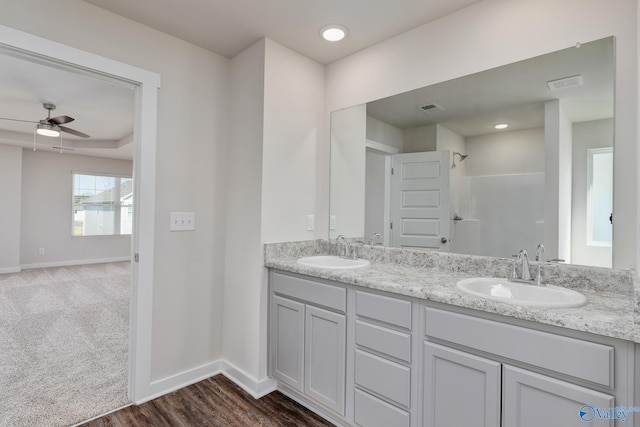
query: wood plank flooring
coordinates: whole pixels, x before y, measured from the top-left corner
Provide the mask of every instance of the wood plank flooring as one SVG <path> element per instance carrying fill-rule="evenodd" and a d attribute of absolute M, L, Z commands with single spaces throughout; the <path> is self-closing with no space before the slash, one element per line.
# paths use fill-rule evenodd
<path fill-rule="evenodd" d="M 218 375 L 138 406 L 131 406 L 82 425 L 85 427 L 183 427 L 213 426 L 217 427 L 292 426 L 326 427 L 333 425 L 277 391 L 257 400 L 245 392 L 231 381 L 222 375 Z"/>

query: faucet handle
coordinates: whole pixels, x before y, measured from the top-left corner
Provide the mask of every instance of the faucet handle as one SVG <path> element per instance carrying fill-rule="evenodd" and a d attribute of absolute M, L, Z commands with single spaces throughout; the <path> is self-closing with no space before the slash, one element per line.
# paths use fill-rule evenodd
<path fill-rule="evenodd" d="M 513 281 L 514 279 L 518 279 L 518 277 L 516 269 L 516 259 L 517 255 L 513 255 L 514 259 L 512 261 L 511 272 L 512 273 L 508 274 L 508 281 Z"/>
<path fill-rule="evenodd" d="M 350 258 L 356 260 L 359 258 L 358 253 L 358 244 L 355 244 L 350 247 L 350 254 L 348 254 Z M 357 243 L 359 243 L 358 241 Z"/>
<path fill-rule="evenodd" d="M 542 268 L 543 264 L 541 262 L 538 266 L 536 277 L 535 281 L 538 286 L 545 286 L 542 275 Z"/>

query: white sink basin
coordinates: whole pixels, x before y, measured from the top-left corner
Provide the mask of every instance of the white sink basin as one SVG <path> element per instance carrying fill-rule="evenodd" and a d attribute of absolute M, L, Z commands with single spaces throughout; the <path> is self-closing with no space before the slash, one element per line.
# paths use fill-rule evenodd
<path fill-rule="evenodd" d="M 472 295 L 484 298 L 508 303 L 516 305 L 559 308 L 578 307 L 584 305 L 587 301 L 586 297 L 582 294 L 573 290 L 551 285 L 547 285 L 542 287 L 522 283 L 510 282 L 505 279 L 499 278 L 471 278 L 462 280 L 457 283 L 457 287 L 461 290 Z"/>
<path fill-rule="evenodd" d="M 353 269 L 366 267 L 370 264 L 368 260 L 362 259 L 348 259 L 335 256 L 312 256 L 298 259 L 296 263 L 309 267 L 328 269 Z"/>

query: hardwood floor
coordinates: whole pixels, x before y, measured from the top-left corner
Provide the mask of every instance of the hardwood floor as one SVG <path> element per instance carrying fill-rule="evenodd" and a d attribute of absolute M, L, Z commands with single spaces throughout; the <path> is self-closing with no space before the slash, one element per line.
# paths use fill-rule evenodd
<path fill-rule="evenodd" d="M 131 406 L 82 425 L 85 427 L 141 427 L 145 426 L 162 427 L 183 427 L 212 426 L 219 427 L 292 426 L 324 427 L 333 425 L 277 391 L 257 400 L 222 375 L 218 375 L 138 406 Z"/>

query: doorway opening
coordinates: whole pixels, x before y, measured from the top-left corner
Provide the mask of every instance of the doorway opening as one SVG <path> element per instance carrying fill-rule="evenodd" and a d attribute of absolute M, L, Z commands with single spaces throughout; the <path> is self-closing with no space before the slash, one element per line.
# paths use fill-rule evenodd
<path fill-rule="evenodd" d="M 115 61 L 7 27 L 0 25 L 0 56 L 7 58 L 17 58 L 35 64 L 44 65 L 48 67 L 122 87 L 129 87 L 134 98 L 132 144 L 133 159 L 132 170 L 134 196 L 132 206 L 132 231 L 129 257 L 130 267 L 130 288 L 128 353 L 126 362 L 127 376 L 126 392 L 129 401 L 138 402 L 150 394 L 151 383 L 150 377 L 151 300 L 153 277 L 154 245 L 155 167 L 157 93 L 160 83 L 160 76 L 133 66 Z M 65 386 L 60 384 L 60 391 L 65 392 Z M 20 261 L 15 267 L 20 270 Z M 70 231 L 70 226 L 64 228 Z"/>

